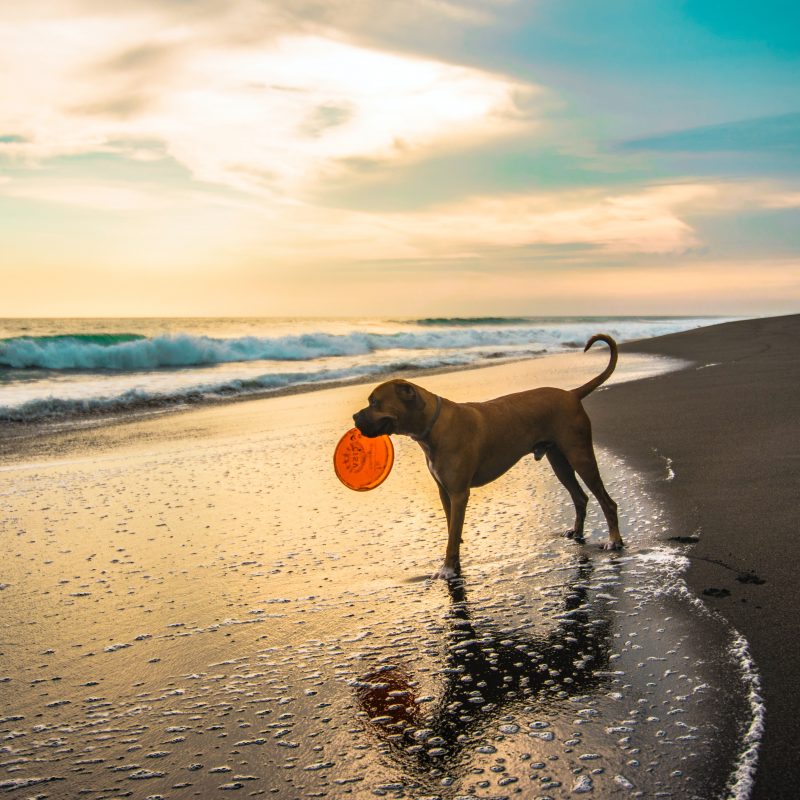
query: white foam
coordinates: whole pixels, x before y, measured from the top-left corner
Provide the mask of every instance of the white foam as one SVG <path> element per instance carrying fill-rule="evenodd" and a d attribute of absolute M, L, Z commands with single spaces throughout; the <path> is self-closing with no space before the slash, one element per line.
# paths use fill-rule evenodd
<path fill-rule="evenodd" d="M 760 745 L 764 730 L 765 706 L 761 691 L 761 680 L 756 666 L 751 656 L 748 642 L 721 614 L 710 608 L 688 588 L 683 576 L 691 562 L 678 547 L 658 546 L 635 554 L 636 560 L 650 568 L 646 571 L 656 580 L 636 587 L 636 592 L 673 595 L 688 603 L 700 614 L 714 619 L 724 625 L 730 637 L 728 652 L 739 666 L 740 677 L 749 706 L 750 720 L 741 742 L 736 764 L 727 782 L 726 796 L 735 800 L 746 800 L 750 797 L 754 783 Z M 702 691 L 708 687 L 704 682 L 693 688 L 693 693 Z M 668 470 L 672 461 L 666 458 Z"/>
<path fill-rule="evenodd" d="M 665 481 L 670 482 L 675 479 L 675 473 L 673 467 L 673 459 L 660 453 L 656 448 L 653 448 L 653 452 L 660 458 L 665 462 L 665 466 L 666 472 Z"/>
<path fill-rule="evenodd" d="M 754 784 L 760 744 L 763 737 L 765 716 L 765 704 L 761 694 L 761 683 L 760 676 L 750 653 L 748 641 L 738 633 L 730 647 L 731 653 L 738 663 L 746 690 L 751 712 L 751 720 L 742 742 L 742 747 L 737 764 L 728 783 L 729 796 L 738 800 L 749 798 Z"/>

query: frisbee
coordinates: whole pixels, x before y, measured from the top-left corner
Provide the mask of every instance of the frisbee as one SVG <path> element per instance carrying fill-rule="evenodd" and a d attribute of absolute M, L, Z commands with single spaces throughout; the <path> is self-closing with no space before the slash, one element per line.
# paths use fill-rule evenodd
<path fill-rule="evenodd" d="M 370 438 L 363 436 L 357 428 L 351 428 L 339 441 L 334 452 L 333 462 L 336 475 L 345 486 L 356 491 L 365 491 L 377 488 L 386 478 L 392 469 L 394 453 L 391 438 L 387 435 Z"/>

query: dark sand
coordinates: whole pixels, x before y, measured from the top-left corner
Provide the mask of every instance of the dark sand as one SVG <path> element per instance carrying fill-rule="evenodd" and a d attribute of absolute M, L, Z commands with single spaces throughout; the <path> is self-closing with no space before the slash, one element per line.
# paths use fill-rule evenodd
<path fill-rule="evenodd" d="M 648 479 L 648 486 L 665 501 L 674 527 L 699 540 L 690 551 L 691 566 L 685 577 L 691 589 L 724 616 L 747 638 L 761 675 L 766 708 L 766 725 L 753 797 L 759 800 L 800 797 L 800 768 L 797 757 L 800 726 L 800 647 L 797 642 L 800 605 L 797 592 L 800 557 L 796 510 L 800 473 L 800 314 L 782 317 L 735 322 L 624 345 L 621 354 L 636 352 L 672 356 L 694 362 L 684 370 L 600 391 L 586 400 L 597 441 L 625 455 Z"/>

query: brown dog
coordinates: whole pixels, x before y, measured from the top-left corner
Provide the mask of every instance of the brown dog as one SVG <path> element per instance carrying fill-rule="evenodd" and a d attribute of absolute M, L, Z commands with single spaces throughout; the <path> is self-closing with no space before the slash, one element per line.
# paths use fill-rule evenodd
<path fill-rule="evenodd" d="M 617 364 L 617 345 L 611 337 L 599 333 L 588 340 L 584 352 L 599 340 L 610 346 L 610 362 L 602 373 L 582 386 L 570 391 L 546 387 L 521 392 L 478 403 L 454 403 L 404 380 L 391 380 L 378 386 L 369 396 L 369 405 L 355 414 L 353 418 L 358 429 L 368 438 L 390 433 L 407 435 L 418 442 L 424 451 L 429 469 L 438 486 L 448 525 L 448 540 L 444 564 L 432 577 L 450 579 L 460 574 L 459 548 L 466 508 L 471 488 L 484 485 L 496 479 L 527 454 L 533 453 L 537 461 L 546 455 L 556 475 L 569 492 L 576 509 L 575 526 L 563 535 L 582 542 L 588 497 L 575 478 L 576 471 L 599 502 L 609 526 L 609 540 L 604 549 L 620 549 L 623 543 L 618 527 L 617 506 L 605 489 L 599 473 L 592 444 L 591 423 L 580 401 L 607 380 Z"/>

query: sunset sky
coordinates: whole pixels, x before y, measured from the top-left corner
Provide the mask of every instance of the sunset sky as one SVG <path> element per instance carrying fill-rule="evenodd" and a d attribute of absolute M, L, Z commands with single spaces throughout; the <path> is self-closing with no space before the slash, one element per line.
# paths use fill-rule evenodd
<path fill-rule="evenodd" d="M 800 311 L 800 4 L 776 0 L 749 3 L 682 0 L 118 0 L 29 0 L 0 7 L 0 316 L 558 314 L 770 314 Z"/>

